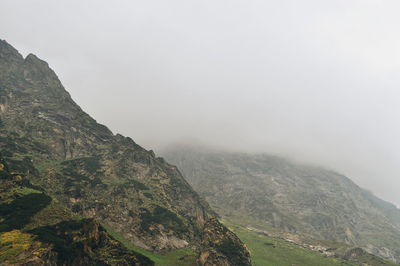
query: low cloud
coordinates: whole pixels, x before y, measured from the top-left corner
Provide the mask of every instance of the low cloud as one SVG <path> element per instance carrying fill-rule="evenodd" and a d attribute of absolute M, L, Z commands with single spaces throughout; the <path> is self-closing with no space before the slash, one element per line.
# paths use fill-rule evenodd
<path fill-rule="evenodd" d="M 46 60 L 59 76 L 66 88 L 84 109 L 115 132 L 131 136 L 137 143 L 156 150 L 169 143 L 194 140 L 228 149 L 274 153 L 332 168 L 346 174 L 359 184 L 387 200 L 400 205 L 398 190 L 400 183 L 400 122 L 400 90 L 400 32 L 399 1 L 360 0 L 332 1 L 237 1 L 183 1 L 105 1 L 19 1 L 5 0 L 0 3 L 0 24 L 1 36 L 26 55 L 31 52 Z"/>

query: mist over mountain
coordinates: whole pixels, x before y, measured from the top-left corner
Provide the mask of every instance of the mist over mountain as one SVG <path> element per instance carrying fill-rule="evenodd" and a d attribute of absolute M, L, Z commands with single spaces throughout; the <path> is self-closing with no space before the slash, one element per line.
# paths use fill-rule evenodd
<path fill-rule="evenodd" d="M 103 0 L 69 1 L 34 0 L 30 1 L 1 0 L 0 5 L 0 265 L 151 265 L 174 266 L 365 265 L 395 265 L 400 262 L 400 122 L 400 30 L 400 2 L 395 0 L 278 1 L 266 0 L 191 0 L 107 1 Z"/>
<path fill-rule="evenodd" d="M 400 170 L 398 162 L 400 157 L 399 94 L 399 71 L 400 19 L 397 13 L 400 7 L 398 1 L 355 0 L 323 2 L 315 0 L 297 1 L 292 0 L 274 1 L 190 1 L 174 0 L 166 2 L 159 0 L 141 2 L 120 0 L 111 6 L 108 1 L 33 1 L 25 2 L 5 0 L 0 3 L 0 30 L 4 38 L 17 47 L 25 55 L 32 52 L 48 60 L 83 109 L 114 130 L 133 137 L 146 148 L 158 150 L 163 145 L 184 139 L 196 139 L 205 143 L 246 151 L 259 151 L 279 154 L 332 168 L 352 177 L 359 184 L 387 200 L 400 206 L 400 197 L 398 193 Z"/>
<path fill-rule="evenodd" d="M 292 162 L 286 159 L 266 154 L 242 153 L 222 150 L 193 145 L 180 145 L 171 146 L 162 152 L 163 156 L 169 161 L 177 165 L 187 180 L 211 205 L 222 216 L 246 226 L 271 226 L 291 233 L 308 235 L 316 238 L 345 243 L 362 247 L 372 253 L 390 259 L 400 261 L 400 210 L 393 205 L 380 199 L 361 188 L 349 178 L 339 173 L 321 168 Z"/>

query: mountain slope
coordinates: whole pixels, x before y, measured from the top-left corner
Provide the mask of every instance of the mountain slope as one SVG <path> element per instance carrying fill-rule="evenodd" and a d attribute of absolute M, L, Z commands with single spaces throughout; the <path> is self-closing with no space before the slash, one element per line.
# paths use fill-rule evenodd
<path fill-rule="evenodd" d="M 72 211 L 85 217 L 94 218 L 112 228 L 131 243 L 149 250 L 160 251 L 188 247 L 201 251 L 204 224 L 216 215 L 205 201 L 201 199 L 181 175 L 177 168 L 156 157 L 152 151 L 146 151 L 129 138 L 113 134 L 108 128 L 99 124 L 82 110 L 71 98 L 47 63 L 30 54 L 25 59 L 11 46 L 4 41 L 0 41 L 0 116 L 3 129 L 1 137 L 0 148 L 6 158 L 11 161 L 22 160 L 34 163 L 35 167 L 13 164 L 14 169 L 23 172 L 33 184 L 42 187 L 46 192 Z M 237 243 L 244 254 L 249 253 L 241 243 Z M 242 263 L 248 266 L 249 260 Z"/>
<path fill-rule="evenodd" d="M 283 159 L 262 154 L 258 155 L 217 151 L 185 146 L 175 146 L 164 152 L 166 158 L 177 165 L 194 188 L 222 215 L 251 224 L 255 220 L 295 233 L 305 234 L 316 238 L 342 242 L 352 245 L 361 246 L 369 252 L 389 259 L 396 260 L 400 259 L 400 211 L 394 206 L 379 199 L 359 187 L 346 177 L 331 171 L 313 167 L 298 165 Z"/>
<path fill-rule="evenodd" d="M 16 264 L 31 265 L 153 265 L 154 263 L 146 257 L 132 251 L 128 251 L 125 247 L 108 235 L 104 228 L 92 219 L 83 219 L 73 214 L 51 198 L 38 188 L 33 186 L 19 173 L 10 174 L 5 160 L 0 156 L 0 265 Z"/>
<path fill-rule="evenodd" d="M 364 265 L 378 266 L 391 265 L 399 265 L 391 261 L 383 259 L 368 253 L 361 249 L 352 247 L 339 243 L 335 243 L 324 241 L 312 240 L 314 243 L 310 245 L 304 242 L 301 243 L 284 238 L 267 235 L 265 231 L 246 228 L 236 224 L 224 220 L 224 224 L 228 226 L 248 247 L 251 253 L 253 265 L 256 266 L 288 266 L 295 265 L 299 266 L 316 265 L 320 266 L 327 265 L 355 266 Z"/>

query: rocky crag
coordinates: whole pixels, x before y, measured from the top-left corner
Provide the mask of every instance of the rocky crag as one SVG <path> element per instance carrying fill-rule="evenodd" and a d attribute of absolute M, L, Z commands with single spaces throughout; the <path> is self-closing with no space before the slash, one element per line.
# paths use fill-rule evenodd
<path fill-rule="evenodd" d="M 199 263 L 202 265 L 216 265 L 220 266 L 239 265 L 251 265 L 249 253 L 241 248 L 241 243 L 240 239 L 223 225 L 215 218 L 208 220 L 205 226 L 203 233 L 203 248 L 201 251 L 199 258 Z"/>

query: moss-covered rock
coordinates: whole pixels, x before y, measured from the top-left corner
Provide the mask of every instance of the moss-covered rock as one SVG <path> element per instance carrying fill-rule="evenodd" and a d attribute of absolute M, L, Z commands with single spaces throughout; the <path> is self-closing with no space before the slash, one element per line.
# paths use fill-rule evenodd
<path fill-rule="evenodd" d="M 218 219 L 212 218 L 206 224 L 203 232 L 202 249 L 198 261 L 200 265 L 211 266 L 217 266 L 224 265 L 222 266 L 251 265 L 251 260 L 249 251 L 239 238 L 218 221 Z"/>
<path fill-rule="evenodd" d="M 18 174 L 11 174 L 5 160 L 0 155 L 0 172 L 2 177 L 0 181 L 0 265 L 131 265 L 153 265 L 153 261 L 142 255 L 128 250 L 120 243 L 111 237 L 101 225 L 92 219 L 82 219 L 73 214 L 42 191 L 32 186 L 26 178 Z"/>

